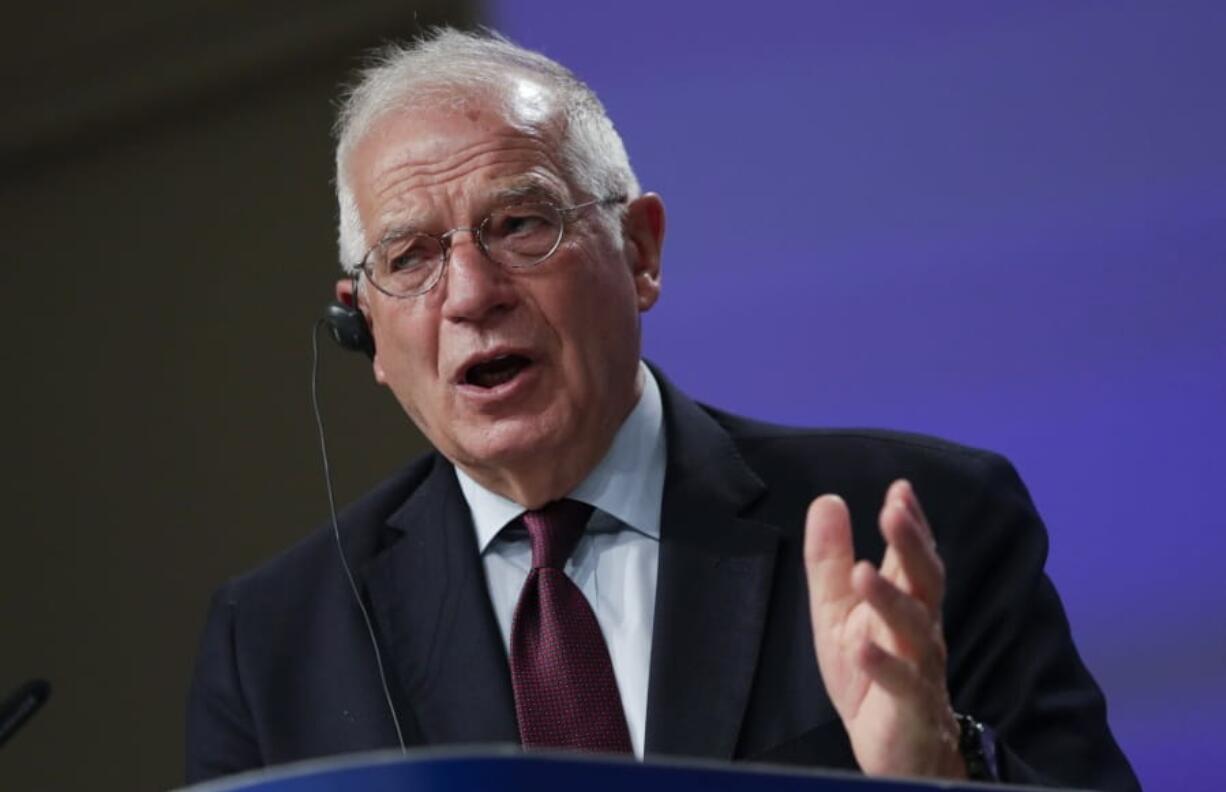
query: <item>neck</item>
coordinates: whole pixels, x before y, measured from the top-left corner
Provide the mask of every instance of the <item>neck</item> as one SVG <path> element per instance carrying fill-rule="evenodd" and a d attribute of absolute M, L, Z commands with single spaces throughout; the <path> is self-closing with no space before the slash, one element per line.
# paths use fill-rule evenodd
<path fill-rule="evenodd" d="M 578 486 L 603 457 L 603 453 L 595 458 L 582 462 L 576 459 L 573 464 L 554 460 L 551 464 L 544 466 L 517 467 L 514 471 L 464 468 L 465 472 L 479 484 L 487 489 L 513 501 L 528 509 L 538 509 L 550 502 L 564 498 Z"/>

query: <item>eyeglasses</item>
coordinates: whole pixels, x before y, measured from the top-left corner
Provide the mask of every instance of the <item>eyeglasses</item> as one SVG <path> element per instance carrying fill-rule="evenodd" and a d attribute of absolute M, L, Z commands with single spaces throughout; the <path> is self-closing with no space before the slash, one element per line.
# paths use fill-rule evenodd
<path fill-rule="evenodd" d="M 438 283 L 449 259 L 455 234 L 465 231 L 471 232 L 478 247 L 488 259 L 510 270 L 525 270 L 537 266 L 556 252 L 565 236 L 567 220 L 588 207 L 620 203 L 626 200 L 626 196 L 616 196 L 563 207 L 544 201 L 509 204 L 494 210 L 473 227 L 457 227 L 437 235 L 410 230 L 391 235 L 370 250 L 358 267 L 379 291 L 393 298 L 405 298 L 426 293 Z"/>

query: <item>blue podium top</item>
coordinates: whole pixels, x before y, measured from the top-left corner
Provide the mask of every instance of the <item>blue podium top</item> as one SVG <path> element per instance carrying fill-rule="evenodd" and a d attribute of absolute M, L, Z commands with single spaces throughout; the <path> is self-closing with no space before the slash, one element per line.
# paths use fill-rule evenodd
<path fill-rule="evenodd" d="M 429 792 L 486 792 L 548 792 L 553 789 L 574 792 L 681 792 L 686 789 L 704 792 L 929 792 L 936 790 L 1018 790 L 1024 787 L 958 782 L 873 779 L 847 773 L 696 761 L 690 762 L 650 760 L 644 763 L 628 758 L 537 752 L 525 753 L 513 748 L 497 748 L 481 751 L 430 750 L 378 752 L 311 761 L 236 776 L 190 787 L 190 792 Z"/>

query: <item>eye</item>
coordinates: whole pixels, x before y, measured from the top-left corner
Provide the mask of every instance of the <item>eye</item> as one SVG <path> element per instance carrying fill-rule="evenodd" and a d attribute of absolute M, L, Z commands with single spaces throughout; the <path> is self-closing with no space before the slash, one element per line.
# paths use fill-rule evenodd
<path fill-rule="evenodd" d="M 439 251 L 438 243 L 429 237 L 415 235 L 407 237 L 391 240 L 386 245 L 382 259 L 386 273 L 391 274 L 409 272 L 430 266 Z"/>
<path fill-rule="evenodd" d="M 555 209 L 546 204 L 525 204 L 506 207 L 495 211 L 489 216 L 485 232 L 489 240 L 510 240 L 541 235 L 549 236 L 555 234 L 560 222 Z"/>

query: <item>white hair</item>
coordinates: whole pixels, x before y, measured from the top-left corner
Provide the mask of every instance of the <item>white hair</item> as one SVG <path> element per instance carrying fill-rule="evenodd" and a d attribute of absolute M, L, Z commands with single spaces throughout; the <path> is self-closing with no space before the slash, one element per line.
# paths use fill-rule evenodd
<path fill-rule="evenodd" d="M 342 102 L 336 124 L 336 188 L 339 212 L 338 241 L 341 266 L 346 272 L 355 273 L 366 250 L 365 235 L 346 167 L 350 153 L 380 119 L 391 112 L 429 102 L 462 105 L 475 94 L 483 99 L 507 100 L 509 75 L 529 75 L 551 91 L 558 102 L 554 115 L 561 131 L 559 155 L 570 183 L 594 199 L 616 196 L 638 197 L 640 188 L 621 139 L 595 93 L 564 66 L 540 54 L 514 44 L 495 32 L 470 33 L 443 27 L 412 43 L 391 45 L 377 52 Z"/>

